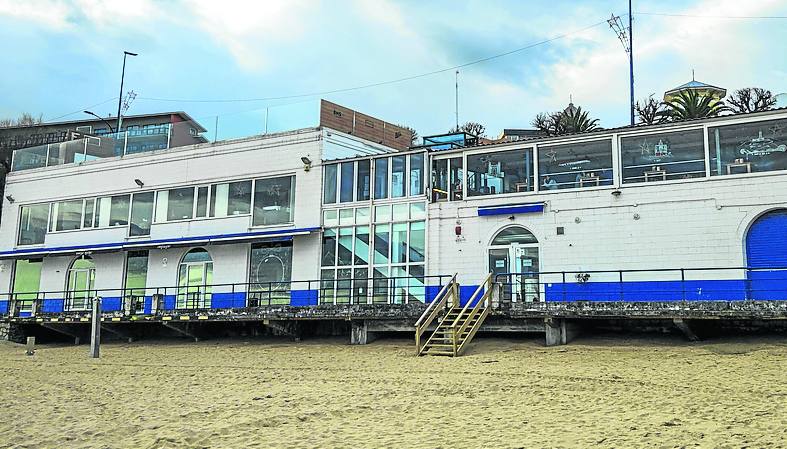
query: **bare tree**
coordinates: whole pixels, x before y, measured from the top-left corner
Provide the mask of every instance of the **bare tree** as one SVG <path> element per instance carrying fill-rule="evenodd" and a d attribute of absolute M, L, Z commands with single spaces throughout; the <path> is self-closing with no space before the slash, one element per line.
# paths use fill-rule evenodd
<path fill-rule="evenodd" d="M 753 87 L 749 87 L 736 90 L 727 100 L 730 107 L 735 113 L 743 113 L 764 111 L 772 108 L 776 103 L 776 99 L 772 92 L 763 88 Z"/>
<path fill-rule="evenodd" d="M 8 118 L 0 119 L 0 128 L 6 127 L 5 128 L 11 127 L 22 126 L 20 127 L 32 126 L 40 124 L 43 122 L 43 115 L 41 114 L 37 117 L 30 113 L 25 112 L 20 115 L 17 119 Z"/>
<path fill-rule="evenodd" d="M 455 127 L 450 129 L 448 133 L 465 132 L 475 136 L 486 137 L 485 130 L 486 130 L 485 126 L 477 122 L 466 122 L 465 124 L 461 125 L 457 128 Z"/>
<path fill-rule="evenodd" d="M 654 98 L 654 94 L 650 94 L 647 99 L 637 101 L 635 105 L 635 110 L 641 124 L 651 125 L 666 122 L 669 118 L 669 114 L 664 104 Z"/>
<path fill-rule="evenodd" d="M 401 125 L 397 125 L 407 130 L 411 133 L 411 146 L 415 146 L 418 138 L 419 136 L 417 131 L 413 128 L 409 126 Z"/>

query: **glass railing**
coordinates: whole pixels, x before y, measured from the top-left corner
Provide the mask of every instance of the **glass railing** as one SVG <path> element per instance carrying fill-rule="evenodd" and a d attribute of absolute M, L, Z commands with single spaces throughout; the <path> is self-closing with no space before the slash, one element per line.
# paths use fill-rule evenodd
<path fill-rule="evenodd" d="M 87 136 L 83 138 L 56 143 L 35 146 L 14 151 L 12 162 L 12 171 L 19 171 L 45 167 L 85 162 L 100 159 L 167 149 L 173 147 L 197 142 L 196 138 L 197 134 L 193 124 L 186 122 L 146 128 L 135 128 L 117 133 L 109 133 L 96 136 Z"/>

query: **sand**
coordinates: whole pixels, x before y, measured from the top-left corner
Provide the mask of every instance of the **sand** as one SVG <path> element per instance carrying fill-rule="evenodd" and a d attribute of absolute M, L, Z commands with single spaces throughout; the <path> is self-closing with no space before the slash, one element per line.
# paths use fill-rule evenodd
<path fill-rule="evenodd" d="M 104 344 L 101 360 L 87 359 L 87 346 L 41 346 L 34 357 L 25 357 L 23 345 L 0 344 L 0 448 L 207 448 L 284 447 L 345 448 L 400 447 L 410 448 L 501 447 L 787 447 L 787 339 L 744 338 L 691 344 L 675 338 L 636 339 L 594 337 L 556 348 L 544 348 L 540 339 L 478 339 L 464 358 L 415 357 L 411 340 L 379 340 L 367 346 L 348 346 L 338 339 L 294 343 L 283 340 L 226 340 L 195 343 L 181 341 Z"/>

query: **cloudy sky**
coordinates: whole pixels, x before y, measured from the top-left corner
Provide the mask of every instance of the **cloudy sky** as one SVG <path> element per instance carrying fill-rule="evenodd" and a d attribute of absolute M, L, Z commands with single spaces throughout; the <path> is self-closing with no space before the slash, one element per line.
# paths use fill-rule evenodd
<path fill-rule="evenodd" d="M 217 118 L 219 139 L 261 133 L 267 120 L 269 132 L 315 125 L 320 97 L 417 129 L 421 135 L 445 132 L 454 124 L 454 66 L 502 54 L 559 36 L 557 40 L 459 69 L 459 120 L 485 123 L 491 137 L 508 127 L 528 127 L 536 112 L 564 108 L 570 97 L 610 127 L 628 123 L 628 60 L 621 44 L 605 22 L 613 13 L 625 17 L 628 2 L 543 0 L 524 1 L 312 0 L 168 0 L 0 0 L 0 40 L 3 44 L 4 65 L 0 73 L 0 117 L 14 117 L 23 112 L 41 113 L 45 119 L 79 119 L 86 107 L 103 116 L 116 112 L 123 49 L 140 53 L 128 61 L 125 90 L 138 93 L 128 114 L 184 109 L 213 133 Z M 634 1 L 634 41 L 636 97 L 662 92 L 690 80 L 694 68 L 697 80 L 731 89 L 753 85 L 787 93 L 787 19 L 742 19 L 729 16 L 787 16 L 787 0 Z M 354 90 L 345 89 L 412 77 L 416 78 Z"/>

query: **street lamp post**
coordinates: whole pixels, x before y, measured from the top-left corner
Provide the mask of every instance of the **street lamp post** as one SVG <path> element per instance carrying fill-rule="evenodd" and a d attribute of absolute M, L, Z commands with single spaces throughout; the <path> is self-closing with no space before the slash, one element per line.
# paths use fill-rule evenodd
<path fill-rule="evenodd" d="M 121 115 L 121 107 L 123 95 L 123 87 L 125 70 L 126 60 L 126 56 L 137 56 L 138 54 L 126 51 L 124 51 L 123 67 L 122 71 L 120 88 L 120 92 L 118 102 L 117 126 L 116 127 L 118 134 L 121 129 L 122 120 Z"/>
<path fill-rule="evenodd" d="M 111 134 L 114 134 L 114 130 L 112 126 L 108 121 L 94 113 L 90 111 L 86 110 L 85 109 L 84 113 L 88 114 L 97 118 L 107 124 L 109 128 Z"/>

